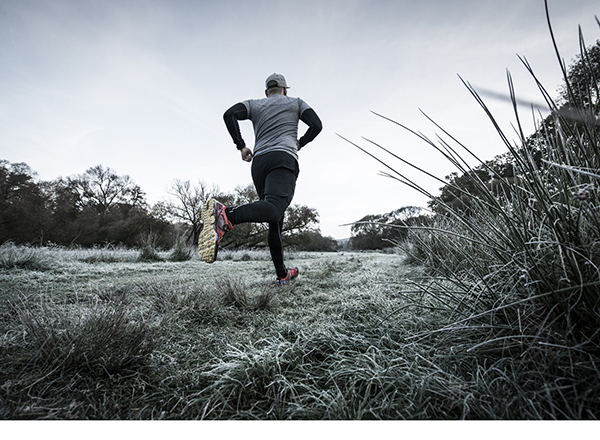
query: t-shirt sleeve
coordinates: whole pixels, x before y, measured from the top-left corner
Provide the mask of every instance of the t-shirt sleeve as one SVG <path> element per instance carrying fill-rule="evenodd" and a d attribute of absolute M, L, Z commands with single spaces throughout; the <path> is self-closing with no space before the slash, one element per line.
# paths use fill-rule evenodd
<path fill-rule="evenodd" d="M 299 103 L 299 111 L 298 115 L 300 118 L 304 111 L 311 108 L 306 102 L 299 98 L 298 97 Z"/>
<path fill-rule="evenodd" d="M 246 108 L 247 112 L 247 118 L 250 119 L 252 118 L 251 114 L 252 104 L 252 100 L 246 100 L 241 102 Z"/>

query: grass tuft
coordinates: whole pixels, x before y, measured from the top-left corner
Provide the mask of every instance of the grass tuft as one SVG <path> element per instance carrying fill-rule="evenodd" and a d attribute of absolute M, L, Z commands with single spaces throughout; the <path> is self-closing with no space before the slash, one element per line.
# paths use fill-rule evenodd
<path fill-rule="evenodd" d="M 227 276 L 228 277 L 219 277 L 215 283 L 215 289 L 218 295 L 222 297 L 223 301 L 226 306 L 233 306 L 237 308 L 244 309 L 248 307 L 250 303 L 246 289 L 246 288 L 241 279 Z"/>
<path fill-rule="evenodd" d="M 153 342 L 146 325 L 138 320 L 134 320 L 124 307 L 97 306 L 83 316 L 71 315 L 69 310 L 63 310 L 64 314 L 58 314 L 56 309 L 41 308 L 34 310 L 27 308 L 17 307 L 18 317 L 25 335 L 25 342 L 20 353 L 26 368 L 35 371 L 63 375 L 75 372 L 96 377 L 119 375 L 126 375 L 138 370 L 146 365 L 153 346 Z"/>
<path fill-rule="evenodd" d="M 10 242 L 0 245 L 0 269 L 18 269 L 38 271 L 47 271 L 53 268 L 52 260 L 43 248 L 37 248 L 29 246 L 17 246 Z"/>
<path fill-rule="evenodd" d="M 177 239 L 169 257 L 169 261 L 180 262 L 187 261 L 191 259 L 193 254 L 192 248 L 188 246 L 186 242 L 181 238 Z"/>
<path fill-rule="evenodd" d="M 140 252 L 138 257 L 138 261 L 143 262 L 160 262 L 165 260 L 159 255 L 157 248 L 158 235 L 152 232 L 150 232 L 142 237 L 140 241 Z"/>

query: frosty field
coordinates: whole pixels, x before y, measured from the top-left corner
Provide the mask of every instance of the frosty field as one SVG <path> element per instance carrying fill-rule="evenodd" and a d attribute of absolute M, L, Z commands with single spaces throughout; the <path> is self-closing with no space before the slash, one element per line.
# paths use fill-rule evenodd
<path fill-rule="evenodd" d="M 547 382 L 535 365 L 497 349 L 504 339 L 495 337 L 498 327 L 483 312 L 468 322 L 461 318 L 474 301 L 445 280 L 425 275 L 421 267 L 408 265 L 402 253 L 287 253 L 288 264 L 300 267 L 300 277 L 288 287 L 276 286 L 268 252 L 253 251 L 220 252 L 218 261 L 211 265 L 201 262 L 195 253 L 189 261 L 171 262 L 168 253 L 161 254 L 162 261 L 140 262 L 141 251 L 111 249 L 73 250 L 9 246 L 0 246 L 0 419 L 198 420 L 203 419 L 357 420 L 362 419 L 524 419 L 547 418 L 542 411 L 550 411 Z M 594 417 L 593 399 L 575 399 L 565 393 L 570 418 Z"/>
<path fill-rule="evenodd" d="M 3 360 L 0 375 L 1 418 L 100 419 L 197 419 L 201 418 L 318 419 L 405 418 L 424 416 L 434 396 L 423 395 L 411 370 L 421 363 L 430 371 L 429 360 L 411 353 L 415 346 L 402 340 L 423 325 L 423 320 L 405 305 L 412 300 L 405 283 L 419 272 L 404 265 L 400 254 L 364 253 L 289 253 L 288 262 L 300 268 L 300 276 L 290 287 L 276 287 L 268 253 L 253 251 L 223 252 L 212 266 L 198 261 L 145 263 L 136 261 L 137 254 L 130 251 L 5 248 L 0 279 L 2 309 L 0 348 Z"/>

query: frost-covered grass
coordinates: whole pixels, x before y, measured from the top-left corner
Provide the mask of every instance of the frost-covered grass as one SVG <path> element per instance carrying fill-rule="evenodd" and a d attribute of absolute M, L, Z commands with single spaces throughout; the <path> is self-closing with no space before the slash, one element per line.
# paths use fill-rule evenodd
<path fill-rule="evenodd" d="M 419 267 L 405 265 L 402 253 L 289 253 L 288 264 L 300 267 L 300 276 L 290 287 L 276 287 L 268 251 L 223 252 L 212 266 L 197 260 L 140 262 L 136 252 L 114 250 L 109 261 L 88 262 L 94 251 L 10 247 L 12 261 L 31 259 L 32 253 L 49 263 L 43 267 L 14 265 L 0 270 L 0 419 L 442 419 L 504 419 L 534 418 L 539 404 L 533 394 L 525 407 L 516 404 L 508 376 L 499 382 L 497 363 L 492 372 L 473 349 L 472 328 L 467 333 L 438 331 L 456 320 L 442 298 L 427 294 L 432 284 Z"/>
<path fill-rule="evenodd" d="M 408 339 L 440 319 L 435 310 L 421 307 L 419 290 L 411 288 L 420 270 L 403 266 L 401 255 L 373 253 L 290 253 L 288 263 L 299 266 L 302 275 L 288 288 L 275 287 L 272 265 L 267 252 L 252 251 L 226 252 L 211 266 L 194 259 L 181 262 L 139 262 L 135 253 L 127 251 L 93 251 L 12 247 L 9 252 L 42 256 L 51 263 L 45 268 L 13 266 L 0 268 L 0 417 L 7 419 L 335 419 L 458 418 L 474 415 L 462 402 L 469 388 L 454 362 L 441 362 L 449 353 L 434 354 L 437 348 Z M 88 262 L 100 252 L 99 262 Z"/>

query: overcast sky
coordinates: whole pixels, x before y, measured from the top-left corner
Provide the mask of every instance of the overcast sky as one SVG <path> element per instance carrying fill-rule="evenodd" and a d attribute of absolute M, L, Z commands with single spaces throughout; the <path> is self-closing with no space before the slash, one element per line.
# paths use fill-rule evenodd
<path fill-rule="evenodd" d="M 384 167 L 340 138 L 337 133 L 376 153 L 363 136 L 385 146 L 402 157 L 442 178 L 455 169 L 415 136 L 371 113 L 378 112 L 434 139 L 440 131 L 423 116 L 421 110 L 485 160 L 506 152 L 497 134 L 458 76 L 479 88 L 507 94 L 506 70 L 512 73 L 518 98 L 538 102 L 543 100 L 517 55 L 527 58 L 543 84 L 555 95 L 562 78 L 547 26 L 543 0 L 252 1 L 120 0 L 0 0 L 0 159 L 27 163 L 43 181 L 78 174 L 99 163 L 131 178 L 145 190 L 150 205 L 169 198 L 168 189 L 174 179 L 202 181 L 228 191 L 251 182 L 249 164 L 242 161 L 221 120 L 225 109 L 240 101 L 264 96 L 264 79 L 275 71 L 286 76 L 291 96 L 299 96 L 312 106 L 323 121 L 324 131 L 300 153 L 300 174 L 294 201 L 318 210 L 323 234 L 339 238 L 350 236 L 348 224 L 368 214 L 381 214 L 407 205 L 426 206 L 427 198 L 406 186 L 377 174 Z M 600 31 L 594 17 L 600 13 L 598 0 L 548 0 L 552 23 L 563 58 L 569 63 L 578 52 L 578 25 L 582 27 L 588 46 L 600 37 Z M 512 110 L 509 103 L 491 98 L 485 99 L 511 137 Z M 436 194 L 440 184 L 387 157 L 388 163 Z M 241 125 L 246 144 L 253 145 L 252 123 L 244 120 Z M 531 111 L 522 109 L 528 130 L 532 131 Z M 300 122 L 300 135 L 307 128 Z"/>

